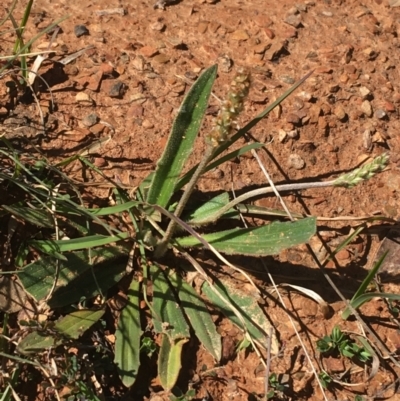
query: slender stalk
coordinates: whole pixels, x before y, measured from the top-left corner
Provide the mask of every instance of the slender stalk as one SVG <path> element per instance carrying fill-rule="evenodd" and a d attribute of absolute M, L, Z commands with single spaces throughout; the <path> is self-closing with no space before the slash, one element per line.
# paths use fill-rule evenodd
<path fill-rule="evenodd" d="M 333 186 L 350 188 L 356 185 L 362 181 L 370 179 L 377 173 L 384 170 L 389 160 L 388 155 L 384 153 L 365 165 L 339 177 L 334 180 L 323 182 L 300 183 L 294 184 L 284 184 L 273 187 L 260 188 L 246 193 L 236 198 L 211 215 L 206 219 L 202 220 L 202 224 L 206 224 L 214 222 L 230 209 L 246 200 L 258 196 L 277 192 L 300 190 Z"/>

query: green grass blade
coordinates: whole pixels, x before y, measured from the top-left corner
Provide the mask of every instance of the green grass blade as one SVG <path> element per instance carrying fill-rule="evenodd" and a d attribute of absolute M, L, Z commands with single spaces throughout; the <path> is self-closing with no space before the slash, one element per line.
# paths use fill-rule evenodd
<path fill-rule="evenodd" d="M 162 341 L 159 353 L 158 364 L 158 372 L 161 384 L 166 391 L 171 390 L 175 385 L 178 378 L 181 367 L 181 360 L 182 348 L 184 344 L 189 340 L 185 339 L 180 339 L 175 342 L 171 343 L 169 338 L 166 334 L 162 334 Z"/>
<path fill-rule="evenodd" d="M 171 340 L 171 341 L 182 338 L 189 338 L 190 336 L 189 327 L 182 312 L 181 308 L 176 299 L 169 283 L 162 269 L 159 266 L 153 265 L 150 268 L 150 273 L 153 284 L 153 309 L 156 316 L 153 315 L 153 320 L 154 328 L 157 333 L 167 333 Z"/>
<path fill-rule="evenodd" d="M 364 294 L 367 295 L 369 294 L 365 294 L 367 289 L 371 282 L 374 278 L 382 264 L 387 255 L 388 251 L 382 255 L 374 266 L 369 272 L 367 276 L 363 281 L 358 289 L 350 301 L 350 305 L 355 309 L 358 302 L 357 300 Z M 351 309 L 347 307 L 342 314 L 342 319 L 346 320 L 352 314 Z"/>
<path fill-rule="evenodd" d="M 93 215 L 100 216 L 105 216 L 123 212 L 127 211 L 136 206 L 140 205 L 140 202 L 134 201 L 130 201 L 124 203 L 113 206 L 101 208 L 91 209 L 86 209 L 86 211 Z"/>
<path fill-rule="evenodd" d="M 51 215 L 47 210 L 37 209 L 33 209 L 33 208 L 14 205 L 1 205 L 2 208 L 13 215 L 17 217 L 34 225 L 45 228 L 54 228 L 54 220 Z"/>
<path fill-rule="evenodd" d="M 69 17 L 67 16 L 61 18 L 47 27 L 41 31 L 26 43 L 25 43 L 23 47 L 19 48 L 18 53 L 8 59 L 8 63 L 7 63 L 1 68 L 0 69 L 0 75 L 7 69 L 11 67 L 16 59 L 18 58 L 20 54 L 24 54 L 37 39 L 54 29 L 54 27 L 55 27 L 63 21 Z"/>
<path fill-rule="evenodd" d="M 99 235 L 95 235 L 67 240 L 35 240 L 29 241 L 29 245 L 50 255 L 54 252 L 65 252 L 78 250 L 91 248 L 105 245 L 118 242 L 118 241 L 126 239 L 130 237 L 130 233 L 124 232 L 126 233 L 120 233 L 116 235 L 111 236 Z"/>
<path fill-rule="evenodd" d="M 228 254 L 237 254 L 253 256 L 263 256 L 276 254 L 283 250 L 296 245 L 307 242 L 316 231 L 316 218 L 306 218 L 293 222 L 276 222 L 268 225 L 242 229 L 234 229 L 208 234 L 202 235 L 202 238 L 213 246 L 218 251 Z M 203 245 L 198 239 L 192 236 L 175 239 L 178 244 L 183 247 L 194 247 Z"/>
<path fill-rule="evenodd" d="M 204 282 L 202 286 L 202 291 L 212 303 L 222 311 L 224 315 L 230 319 L 236 326 L 249 333 L 253 340 L 266 349 L 269 343 L 268 337 L 272 332 L 271 352 L 276 355 L 279 350 L 278 344 L 275 336 L 274 329 L 268 321 L 262 310 L 254 298 L 253 294 L 248 294 L 230 285 L 213 277 L 214 291 L 211 288 L 208 282 Z M 222 297 L 225 299 L 239 312 L 243 319 L 245 326 L 232 310 L 221 298 Z M 215 293 L 217 292 L 221 295 L 219 296 Z"/>
<path fill-rule="evenodd" d="M 214 65 L 203 72 L 187 94 L 181 106 L 172 128 L 168 142 L 162 156 L 158 162 L 156 170 L 147 197 L 147 202 L 151 204 L 156 204 L 162 207 L 166 207 L 170 200 L 176 185 L 188 158 L 192 151 L 194 142 L 196 138 L 208 105 L 208 100 L 211 93 L 212 86 L 216 77 L 217 67 L 218 66 Z"/>
<path fill-rule="evenodd" d="M 375 292 L 373 293 L 366 293 L 361 295 L 357 298 L 353 300 L 352 301 L 352 306 L 356 309 L 363 305 L 365 303 L 369 301 L 374 298 L 384 298 L 392 300 L 400 300 L 400 294 L 388 293 Z"/>
<path fill-rule="evenodd" d="M 119 375 L 123 384 L 127 387 L 131 387 L 135 383 L 140 365 L 140 339 L 142 335 L 140 320 L 140 309 L 139 305 L 140 301 L 139 295 L 140 285 L 139 281 L 133 280 L 128 291 L 128 303 L 122 311 L 120 315 L 116 332 L 115 353 L 114 361 L 117 367 Z"/>
<path fill-rule="evenodd" d="M 219 362 L 221 358 L 222 349 L 221 338 L 220 334 L 217 331 L 214 323 L 206 306 L 201 298 L 191 286 L 187 283 L 177 274 L 174 273 L 167 276 L 176 289 L 183 309 L 198 339 L 213 357 Z"/>

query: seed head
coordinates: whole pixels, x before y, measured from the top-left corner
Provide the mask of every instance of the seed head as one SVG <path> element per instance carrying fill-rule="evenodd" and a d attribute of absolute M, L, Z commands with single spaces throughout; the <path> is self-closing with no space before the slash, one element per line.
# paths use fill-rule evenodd
<path fill-rule="evenodd" d="M 241 66 L 238 70 L 230 86 L 230 88 L 226 98 L 222 103 L 221 108 L 217 117 L 214 122 L 213 128 L 206 138 L 208 143 L 215 147 L 227 140 L 232 131 L 235 122 L 237 117 L 243 108 L 244 100 L 248 94 L 251 82 L 250 72 Z"/>

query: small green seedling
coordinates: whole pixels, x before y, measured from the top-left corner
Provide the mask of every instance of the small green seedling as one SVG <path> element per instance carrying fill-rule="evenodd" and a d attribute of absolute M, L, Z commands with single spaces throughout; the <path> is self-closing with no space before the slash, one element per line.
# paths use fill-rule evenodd
<path fill-rule="evenodd" d="M 269 385 L 270 389 L 266 395 L 266 399 L 268 400 L 272 398 L 280 393 L 280 394 L 284 393 L 287 389 L 287 385 L 282 384 L 279 379 L 278 375 L 274 373 L 272 373 L 269 377 Z"/>
<path fill-rule="evenodd" d="M 369 351 L 368 351 L 363 347 L 358 346 L 349 336 L 342 332 L 338 326 L 335 326 L 332 330 L 331 335 L 327 336 L 317 341 L 317 347 L 318 351 L 324 354 L 331 354 L 337 352 L 343 356 L 351 359 L 355 358 L 364 363 L 368 362 L 372 356 Z"/>
<path fill-rule="evenodd" d="M 248 350 L 249 352 L 252 348 L 252 345 L 250 341 L 245 337 L 237 344 L 236 348 L 236 352 L 238 353 L 243 350 Z"/>
<path fill-rule="evenodd" d="M 327 372 L 323 371 L 321 372 L 320 372 L 318 376 L 320 382 L 323 387 L 323 388 L 327 389 L 329 387 L 333 380 L 332 378 Z"/>
<path fill-rule="evenodd" d="M 144 336 L 141 341 L 141 344 L 140 351 L 144 353 L 145 353 L 150 359 L 155 352 L 156 352 L 158 348 L 156 343 L 150 338 L 146 336 Z"/>

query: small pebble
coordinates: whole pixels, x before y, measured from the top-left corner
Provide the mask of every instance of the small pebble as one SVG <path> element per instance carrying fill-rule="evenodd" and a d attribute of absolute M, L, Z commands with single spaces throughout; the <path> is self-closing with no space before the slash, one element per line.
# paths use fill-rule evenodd
<path fill-rule="evenodd" d="M 366 116 L 371 117 L 373 113 L 371 103 L 367 100 L 366 100 L 362 102 L 361 107 L 362 112 L 366 115 Z"/>
<path fill-rule="evenodd" d="M 151 29 L 156 31 L 160 31 L 160 32 L 164 30 L 166 26 L 165 25 L 165 24 L 160 21 L 157 21 L 150 25 L 150 27 Z"/>
<path fill-rule="evenodd" d="M 301 91 L 298 95 L 298 97 L 299 97 L 305 101 L 309 102 L 312 98 L 312 95 L 309 93 L 305 91 Z"/>
<path fill-rule="evenodd" d="M 337 106 L 334 111 L 335 116 L 340 120 L 342 121 L 343 120 L 346 118 L 346 114 L 342 106 Z"/>
<path fill-rule="evenodd" d="M 301 25 L 301 16 L 299 15 L 290 15 L 285 18 L 284 22 L 296 28 L 299 28 Z"/>
<path fill-rule="evenodd" d="M 164 54 L 159 54 L 155 56 L 154 55 L 153 60 L 154 62 L 160 64 L 164 64 L 170 61 L 170 57 L 168 55 Z"/>
<path fill-rule="evenodd" d="M 370 94 L 371 93 L 369 89 L 364 86 L 361 86 L 359 90 L 361 95 L 363 99 L 366 99 Z"/>
<path fill-rule="evenodd" d="M 288 123 L 295 124 L 295 125 L 299 124 L 301 119 L 300 118 L 297 114 L 293 113 L 291 113 L 286 116 L 286 120 Z"/>
<path fill-rule="evenodd" d="M 123 93 L 124 86 L 123 82 L 122 82 L 118 80 L 106 80 L 108 81 L 104 81 L 102 86 L 103 88 L 106 92 L 108 96 L 113 97 L 121 97 Z"/>
<path fill-rule="evenodd" d="M 299 170 L 303 169 L 305 165 L 305 161 L 297 154 L 291 154 L 289 157 L 288 161 L 289 167 L 291 167 L 297 170 Z"/>
<path fill-rule="evenodd" d="M 272 29 L 268 28 L 264 28 L 264 31 L 266 35 L 270 40 L 274 39 L 275 35 L 274 31 Z"/>
<path fill-rule="evenodd" d="M 148 57 L 149 58 L 155 56 L 158 52 L 159 51 L 155 48 L 150 46 L 143 46 L 139 51 L 144 57 Z"/>
<path fill-rule="evenodd" d="M 322 14 L 323 16 L 328 17 L 332 17 L 333 15 L 333 13 L 329 11 L 323 11 Z"/>
<path fill-rule="evenodd" d="M 244 41 L 249 39 L 250 37 L 248 33 L 244 30 L 242 29 L 234 31 L 231 35 L 231 39 L 241 41 L 243 40 Z"/>
<path fill-rule="evenodd" d="M 143 127 L 147 129 L 150 129 L 154 127 L 154 124 L 152 122 L 147 119 L 145 119 L 142 124 L 142 128 Z"/>
<path fill-rule="evenodd" d="M 107 162 L 104 158 L 100 157 L 96 157 L 94 160 L 94 165 L 97 167 L 103 167 L 107 166 L 108 163 Z"/>
<path fill-rule="evenodd" d="M 231 69 L 233 65 L 233 62 L 228 55 L 224 54 L 224 55 L 219 56 L 217 60 L 218 67 L 220 71 L 226 73 L 230 72 Z"/>
<path fill-rule="evenodd" d="M 94 113 L 91 113 L 87 115 L 82 119 L 83 126 L 84 124 L 86 127 L 90 127 L 96 124 L 99 120 L 99 119 L 98 115 Z"/>
<path fill-rule="evenodd" d="M 396 109 L 393 103 L 386 101 L 384 105 L 385 106 L 385 110 L 388 112 L 395 112 L 396 110 Z"/>
<path fill-rule="evenodd" d="M 379 119 L 384 119 L 387 115 L 385 111 L 381 109 L 377 109 L 374 114 L 375 117 Z"/>
<path fill-rule="evenodd" d="M 372 130 L 368 129 L 363 132 L 362 139 L 363 147 L 368 151 L 370 151 L 372 147 L 372 140 L 371 131 Z"/>
<path fill-rule="evenodd" d="M 287 134 L 285 130 L 281 129 L 279 129 L 278 134 L 278 139 L 280 143 L 282 143 L 286 140 L 287 136 Z"/>
<path fill-rule="evenodd" d="M 76 36 L 78 38 L 84 35 L 89 35 L 89 31 L 86 27 L 85 25 L 76 25 L 74 28 L 74 32 Z"/>
<path fill-rule="evenodd" d="M 283 75 L 279 77 L 280 80 L 290 85 L 294 84 L 295 83 L 295 79 L 292 76 L 288 75 Z"/>
<path fill-rule="evenodd" d="M 83 104 L 92 105 L 93 103 L 93 101 L 89 95 L 84 92 L 80 92 L 76 94 L 75 100 L 79 103 Z"/>
<path fill-rule="evenodd" d="M 298 136 L 298 132 L 295 128 L 295 130 L 290 130 L 292 131 L 287 132 L 287 136 L 292 139 L 294 139 L 298 138 L 299 134 Z"/>

